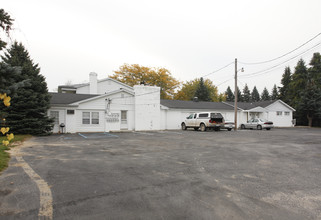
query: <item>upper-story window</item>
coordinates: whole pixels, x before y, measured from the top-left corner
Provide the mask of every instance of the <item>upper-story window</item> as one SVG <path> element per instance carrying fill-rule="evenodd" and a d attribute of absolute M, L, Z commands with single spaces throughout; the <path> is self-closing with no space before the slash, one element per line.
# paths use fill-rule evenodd
<path fill-rule="evenodd" d="M 278 116 L 282 116 L 282 111 L 277 111 L 276 114 Z"/>

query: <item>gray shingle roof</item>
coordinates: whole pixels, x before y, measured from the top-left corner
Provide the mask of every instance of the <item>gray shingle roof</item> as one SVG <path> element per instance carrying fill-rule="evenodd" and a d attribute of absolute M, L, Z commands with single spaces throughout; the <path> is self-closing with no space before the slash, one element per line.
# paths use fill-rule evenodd
<path fill-rule="evenodd" d="M 275 100 L 273 101 L 264 101 L 248 103 L 249 102 L 239 102 L 237 103 L 237 107 L 241 109 L 246 110 L 252 109 L 256 107 L 260 107 L 259 106 L 264 108 L 275 102 Z M 234 107 L 234 102 L 225 102 L 228 104 Z"/>
<path fill-rule="evenodd" d="M 64 93 L 50 93 L 51 97 L 50 104 L 53 105 L 66 105 L 71 104 L 75 102 L 81 101 L 87 99 L 97 96 L 99 95 L 82 94 Z"/>
<path fill-rule="evenodd" d="M 161 105 L 165 106 L 169 108 L 184 109 L 206 109 L 229 110 L 233 110 L 233 107 L 221 102 L 205 102 L 201 101 L 197 102 L 193 101 L 172 100 L 161 100 Z"/>

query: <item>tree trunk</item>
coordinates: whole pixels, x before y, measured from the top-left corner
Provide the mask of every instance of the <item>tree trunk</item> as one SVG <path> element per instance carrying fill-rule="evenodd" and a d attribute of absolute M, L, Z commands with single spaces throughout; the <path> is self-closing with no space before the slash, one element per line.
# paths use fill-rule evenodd
<path fill-rule="evenodd" d="M 313 118 L 308 115 L 310 114 L 307 114 L 308 124 L 309 127 L 312 127 L 312 120 Z"/>

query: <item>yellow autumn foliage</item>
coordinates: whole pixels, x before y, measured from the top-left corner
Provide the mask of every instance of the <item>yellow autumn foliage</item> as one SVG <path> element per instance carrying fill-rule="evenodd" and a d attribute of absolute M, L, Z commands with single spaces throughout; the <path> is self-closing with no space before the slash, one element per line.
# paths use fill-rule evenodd
<path fill-rule="evenodd" d="M 161 88 L 161 99 L 172 99 L 175 93 L 175 89 L 180 85 L 180 82 L 171 75 L 170 71 L 164 68 L 154 68 L 141 66 L 138 64 L 125 64 L 120 66 L 119 70 L 115 71 L 113 75 L 109 76 L 109 77 L 117 80 L 126 84 L 130 86 L 138 85 L 144 82 L 146 84 L 153 86 L 157 86 Z"/>

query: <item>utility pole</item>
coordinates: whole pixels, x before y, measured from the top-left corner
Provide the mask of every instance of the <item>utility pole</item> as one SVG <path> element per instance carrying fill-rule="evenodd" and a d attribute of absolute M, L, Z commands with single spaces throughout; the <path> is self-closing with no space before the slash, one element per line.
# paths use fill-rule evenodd
<path fill-rule="evenodd" d="M 237 68 L 237 58 L 235 58 L 235 99 L 234 108 L 235 114 L 235 118 L 234 122 L 235 126 L 234 130 L 237 131 L 237 100 L 238 102 L 237 98 L 238 96 L 237 83 L 237 71 L 238 73 Z"/>

